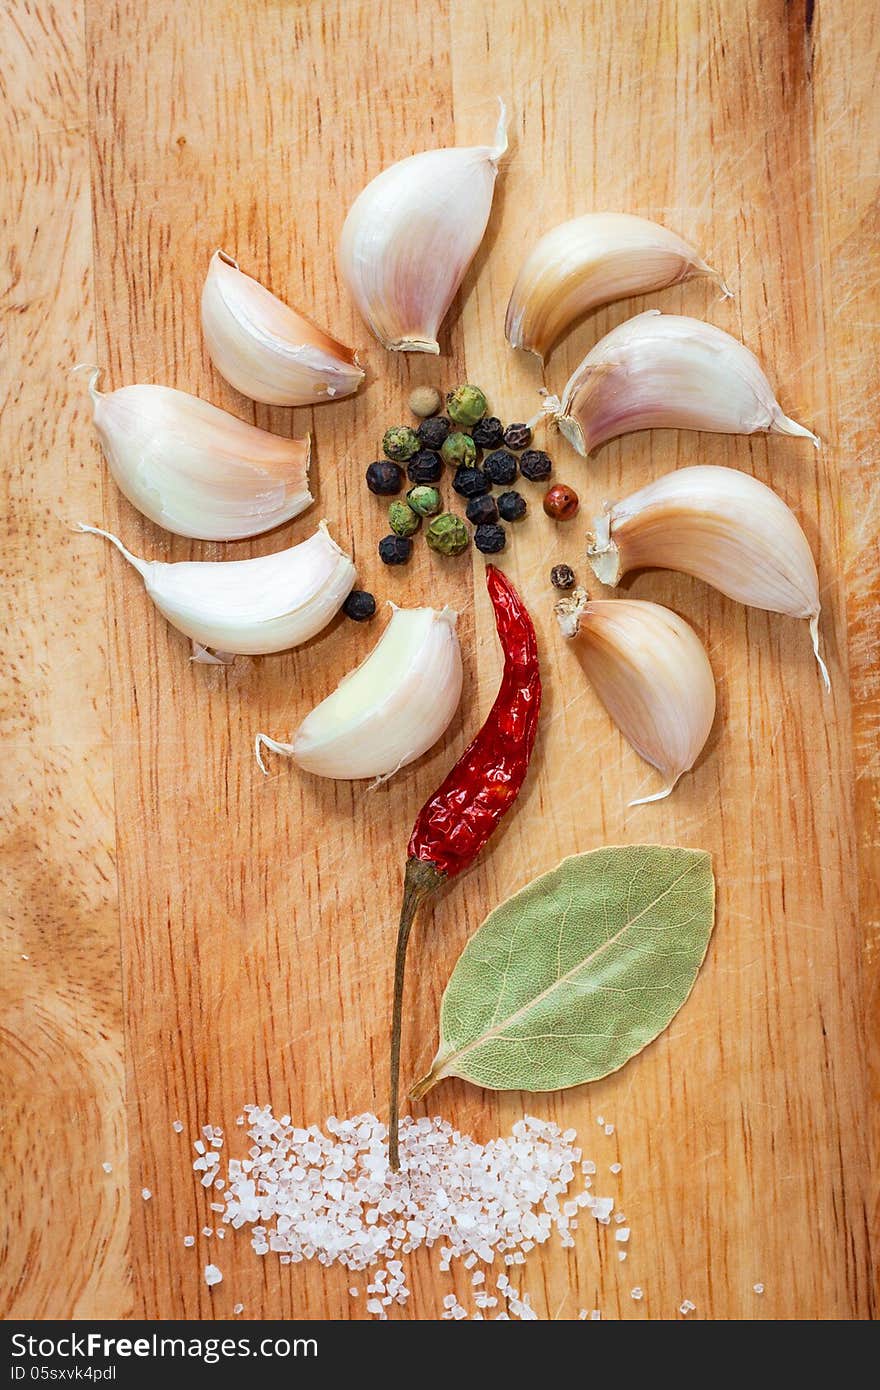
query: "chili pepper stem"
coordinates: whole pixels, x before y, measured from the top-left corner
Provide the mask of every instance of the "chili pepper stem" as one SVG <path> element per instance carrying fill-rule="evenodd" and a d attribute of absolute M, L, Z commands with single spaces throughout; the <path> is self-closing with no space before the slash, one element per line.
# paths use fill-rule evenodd
<path fill-rule="evenodd" d="M 410 857 L 406 865 L 403 900 L 398 930 L 394 980 L 391 1044 L 389 1116 L 389 1161 L 392 1171 L 399 1170 L 399 1100 L 402 1017 L 407 947 L 414 918 L 423 901 L 442 884 L 444 876 L 429 862 Z"/>

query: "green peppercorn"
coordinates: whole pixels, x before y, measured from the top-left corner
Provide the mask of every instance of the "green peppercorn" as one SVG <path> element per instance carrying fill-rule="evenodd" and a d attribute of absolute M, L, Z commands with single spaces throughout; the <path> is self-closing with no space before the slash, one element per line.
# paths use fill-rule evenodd
<path fill-rule="evenodd" d="M 447 413 L 454 423 L 469 428 L 477 424 L 486 413 L 488 407 L 486 397 L 480 388 L 467 384 L 458 387 L 447 395 Z"/>
<path fill-rule="evenodd" d="M 412 535 L 418 530 L 422 519 L 410 507 L 407 502 L 398 500 L 390 504 L 388 513 L 389 523 L 392 532 L 401 537 L 408 537 Z"/>
<path fill-rule="evenodd" d="M 413 389 L 409 397 L 409 407 L 413 414 L 420 418 L 434 416 L 440 409 L 442 403 L 440 393 L 432 386 L 421 386 Z"/>
<path fill-rule="evenodd" d="M 415 454 L 421 446 L 417 433 L 408 426 L 396 426 L 387 430 L 383 436 L 382 447 L 386 457 L 396 462 L 405 462 Z"/>
<path fill-rule="evenodd" d="M 447 556 L 454 556 L 463 552 L 469 544 L 469 535 L 466 525 L 460 517 L 450 513 L 444 513 L 433 520 L 426 532 L 426 540 L 430 549 Z"/>
<path fill-rule="evenodd" d="M 407 492 L 406 499 L 409 506 L 417 515 L 423 517 L 432 516 L 439 512 L 442 505 L 442 498 L 440 493 L 435 487 L 420 485 L 412 488 Z"/>
<path fill-rule="evenodd" d="M 476 447 L 471 437 L 461 432 L 456 432 L 449 435 L 443 444 L 440 452 L 444 462 L 450 465 L 461 466 L 461 465 L 472 466 L 476 463 L 477 455 Z"/>

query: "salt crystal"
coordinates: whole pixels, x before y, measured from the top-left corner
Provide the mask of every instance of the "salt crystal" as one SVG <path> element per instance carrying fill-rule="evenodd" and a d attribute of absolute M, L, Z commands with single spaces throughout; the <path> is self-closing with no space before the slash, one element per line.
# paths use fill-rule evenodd
<path fill-rule="evenodd" d="M 764 1283 L 757 1283 L 753 1285 L 753 1292 L 758 1295 L 764 1294 L 765 1288 Z"/>
<path fill-rule="evenodd" d="M 590 1320 L 601 1320 L 602 1316 L 601 1311 L 597 1310 L 593 1310 L 590 1314 Z"/>
<path fill-rule="evenodd" d="M 620 1227 L 615 1232 L 615 1240 L 618 1242 L 628 1242 L 630 1235 L 630 1228 L 626 1227 Z"/>
<path fill-rule="evenodd" d="M 178 1119 L 178 1120 L 173 1121 L 172 1127 L 175 1133 L 180 1133 L 183 1131 L 184 1127 L 183 1122 Z"/>
<path fill-rule="evenodd" d="M 604 1132 L 607 1136 L 611 1136 L 615 1132 L 615 1128 L 613 1124 L 608 1123 L 604 1125 Z"/>
<path fill-rule="evenodd" d="M 622 1170 L 622 1164 L 619 1162 L 615 1162 L 609 1166 L 609 1171 L 613 1174 L 619 1174 Z"/>
<path fill-rule="evenodd" d="M 213 1227 L 207 1225 L 202 1228 L 202 1235 L 209 1239 L 213 1234 Z"/>
<path fill-rule="evenodd" d="M 103 1170 L 108 1174 L 112 1172 L 112 1166 L 110 1162 L 104 1161 L 102 1165 Z"/>
<path fill-rule="evenodd" d="M 200 1139 L 195 1141 L 193 1146 L 198 1154 L 203 1155 L 206 1153 L 206 1147 L 203 1141 Z"/>
<path fill-rule="evenodd" d="M 617 1253 L 619 1262 L 623 1262 L 627 1259 L 628 1253 L 626 1250 L 619 1250 Z"/>
<path fill-rule="evenodd" d="M 183 1240 L 184 1247 L 190 1248 L 194 1246 L 195 1242 L 195 1237 L 191 1235 L 186 1235 Z"/>
<path fill-rule="evenodd" d="M 233 1314 L 237 1315 L 243 1313 L 245 1304 L 241 1303 L 236 1303 L 233 1307 Z"/>
<path fill-rule="evenodd" d="M 603 1116 L 599 1115 L 597 1118 L 597 1124 L 604 1127 L 605 1121 Z"/>
<path fill-rule="evenodd" d="M 348 1291 L 350 1296 L 354 1298 L 358 1297 L 360 1290 L 356 1287 L 350 1287 Z"/>
<path fill-rule="evenodd" d="M 696 1305 L 689 1300 L 685 1299 L 679 1307 L 679 1311 L 683 1316 L 687 1316 L 691 1312 L 696 1310 Z"/>
<path fill-rule="evenodd" d="M 150 1189 L 144 1186 L 141 1191 L 141 1196 L 144 1201 L 150 1200 L 152 1196 L 152 1193 Z"/>
<path fill-rule="evenodd" d="M 205 1283 L 210 1287 L 222 1281 L 222 1273 L 218 1267 L 212 1264 L 207 1264 L 204 1269 L 204 1275 Z"/>
<path fill-rule="evenodd" d="M 640 1301 L 643 1297 L 643 1290 L 637 1286 L 633 1288 L 632 1287 L 630 1295 L 633 1300 Z"/>

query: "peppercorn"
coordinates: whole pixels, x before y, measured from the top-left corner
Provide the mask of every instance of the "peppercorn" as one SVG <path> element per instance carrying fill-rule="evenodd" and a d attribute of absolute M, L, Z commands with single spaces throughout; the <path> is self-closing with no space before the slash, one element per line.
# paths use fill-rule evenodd
<path fill-rule="evenodd" d="M 469 428 L 477 424 L 487 412 L 487 400 L 481 389 L 472 385 L 461 385 L 447 395 L 447 411 L 450 418 L 456 424 Z"/>
<path fill-rule="evenodd" d="M 496 522 L 498 518 L 498 509 L 494 498 L 488 494 L 481 494 L 469 500 L 466 509 L 466 516 L 469 521 L 476 526 L 480 526 Z"/>
<path fill-rule="evenodd" d="M 508 448 L 518 451 L 526 449 L 531 444 L 532 434 L 530 427 L 524 423 L 514 423 L 509 425 L 504 432 L 503 441 Z"/>
<path fill-rule="evenodd" d="M 408 405 L 413 414 L 420 418 L 435 416 L 441 407 L 442 401 L 440 394 L 433 386 L 421 386 L 413 389 L 409 397 Z"/>
<path fill-rule="evenodd" d="M 525 499 L 518 491 L 509 491 L 502 494 L 497 500 L 498 510 L 502 519 L 506 521 L 518 521 L 526 514 L 527 504 Z"/>
<path fill-rule="evenodd" d="M 472 430 L 472 437 L 477 446 L 484 449 L 494 449 L 501 445 L 503 439 L 504 429 L 501 421 L 496 417 L 487 416 L 478 422 Z"/>
<path fill-rule="evenodd" d="M 351 590 L 343 605 L 343 612 L 351 619 L 358 622 L 366 621 L 373 617 L 376 611 L 376 602 L 374 596 L 367 591 Z"/>
<path fill-rule="evenodd" d="M 412 539 L 392 534 L 383 538 L 378 544 L 378 553 L 383 562 L 388 565 L 400 565 L 406 563 L 410 558 L 412 550 Z"/>
<path fill-rule="evenodd" d="M 410 426 L 396 426 L 387 430 L 383 436 L 382 447 L 386 457 L 397 462 L 405 462 L 415 454 L 420 446 L 420 441 L 415 431 Z"/>
<path fill-rule="evenodd" d="M 442 461 L 439 454 L 430 450 L 422 449 L 407 463 L 407 476 L 413 484 L 431 484 L 439 481 L 442 475 Z"/>
<path fill-rule="evenodd" d="M 366 480 L 369 490 L 378 496 L 390 496 L 399 492 L 403 484 L 403 471 L 397 464 L 382 460 L 371 464 L 366 471 Z"/>
<path fill-rule="evenodd" d="M 571 567 L 566 564 L 561 564 L 551 568 L 550 578 L 551 584 L 556 588 L 562 590 L 570 590 L 574 588 L 576 581 L 576 577 Z"/>
<path fill-rule="evenodd" d="M 427 486 L 415 486 L 407 492 L 406 499 L 411 509 L 418 515 L 424 517 L 433 515 L 439 512 L 442 502 L 441 494 L 436 488 Z"/>
<path fill-rule="evenodd" d="M 485 524 L 477 526 L 474 535 L 474 544 L 479 551 L 485 554 L 493 554 L 502 551 L 506 544 L 506 533 L 503 527 L 497 524 Z"/>
<path fill-rule="evenodd" d="M 543 507 L 546 514 L 553 519 L 559 521 L 565 521 L 574 517 L 579 507 L 579 498 L 572 488 L 564 484 L 556 484 L 548 490 L 543 500 Z"/>
<path fill-rule="evenodd" d="M 531 449 L 526 451 L 520 456 L 519 465 L 523 477 L 531 481 L 542 481 L 548 478 L 552 471 L 552 463 L 550 458 L 544 451 Z"/>
<path fill-rule="evenodd" d="M 438 451 L 442 448 L 452 428 L 450 420 L 443 416 L 435 416 L 422 420 L 417 431 L 422 447 Z"/>
<path fill-rule="evenodd" d="M 404 537 L 412 536 L 418 529 L 421 523 L 421 519 L 415 511 L 411 509 L 407 502 L 402 499 L 391 503 L 388 514 L 390 528 L 397 536 Z"/>
<path fill-rule="evenodd" d="M 483 471 L 477 468 L 462 466 L 457 469 L 453 481 L 453 489 L 461 496 L 469 499 L 489 492 L 491 488 L 491 480 Z"/>
<path fill-rule="evenodd" d="M 514 481 L 517 473 L 517 462 L 513 454 L 500 448 L 487 455 L 483 462 L 483 467 L 494 485 L 508 485 Z"/>
<path fill-rule="evenodd" d="M 433 520 L 426 532 L 426 540 L 430 549 L 447 556 L 456 556 L 465 550 L 469 542 L 468 530 L 461 518 L 451 513 L 444 513 Z"/>
<path fill-rule="evenodd" d="M 461 465 L 472 466 L 476 463 L 477 453 L 476 447 L 471 437 L 461 432 L 456 432 L 448 435 L 441 448 L 441 456 L 444 462 L 451 465 Z"/>

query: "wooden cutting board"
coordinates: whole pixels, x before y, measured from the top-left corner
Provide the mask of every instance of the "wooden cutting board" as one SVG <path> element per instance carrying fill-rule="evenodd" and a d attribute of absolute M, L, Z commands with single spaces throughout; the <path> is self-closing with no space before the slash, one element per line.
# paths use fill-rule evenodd
<path fill-rule="evenodd" d="M 825 442 L 644 433 L 609 445 L 587 463 L 555 441 L 556 476 L 579 489 L 584 513 L 679 464 L 708 461 L 743 468 L 772 483 L 798 512 L 818 558 L 832 695 L 824 697 L 803 625 L 739 607 L 682 576 L 641 574 L 630 591 L 681 610 L 707 642 L 718 681 L 719 717 L 704 758 L 667 803 L 626 809 L 651 776 L 606 718 L 553 629 L 548 568 L 565 559 L 583 572 L 583 521 L 555 530 L 535 504 L 502 559 L 538 624 L 547 701 L 532 774 L 518 808 L 481 862 L 423 917 L 415 938 L 403 1068 L 408 1077 L 433 1054 L 439 994 L 462 945 L 493 904 L 569 853 L 615 842 L 668 842 L 711 850 L 719 886 L 716 934 L 694 994 L 665 1036 L 613 1078 L 562 1095 L 500 1096 L 446 1082 L 429 1107 L 485 1140 L 528 1111 L 576 1128 L 623 1207 L 633 1232 L 625 1265 L 604 1229 L 581 1228 L 575 1250 L 534 1253 L 521 1279 L 541 1317 L 672 1318 L 686 1297 L 703 1319 L 870 1317 L 869 1218 L 877 1134 L 878 712 L 878 226 L 878 17 L 862 0 L 635 3 L 208 0 L 9 0 L 2 17 L 5 97 L 0 191 L 5 257 L 2 370 L 7 589 L 4 853 L 9 910 L 3 961 L 5 1067 L 4 1186 L 11 1223 L 0 1304 L 6 1316 L 212 1318 L 243 1302 L 245 1317 L 364 1317 L 343 1270 L 257 1259 L 242 1236 L 182 1246 L 208 1219 L 188 1140 L 205 1121 L 231 1128 L 242 1104 L 259 1099 L 308 1122 L 384 1107 L 391 953 L 405 843 L 414 813 L 489 710 L 501 665 L 477 554 L 448 563 L 418 544 L 410 567 L 390 572 L 376 558 L 383 510 L 361 479 L 413 383 L 479 381 L 505 420 L 532 414 L 539 377 L 503 341 L 504 304 L 524 248 L 553 223 L 587 209 L 626 210 L 662 220 L 702 247 L 736 292 L 724 303 L 706 281 L 601 311 L 572 333 L 550 363 L 556 388 L 600 333 L 650 305 L 712 319 L 758 352 L 786 410 L 815 427 Z M 466 675 L 462 708 L 443 743 L 381 790 L 312 780 L 276 758 L 264 780 L 251 754 L 256 729 L 284 736 L 372 645 L 381 627 L 339 622 L 300 652 L 198 668 L 116 554 L 72 529 L 77 519 L 106 524 L 139 553 L 162 559 L 248 557 L 305 537 L 322 514 L 354 549 L 363 585 L 399 602 L 447 600 L 460 610 Z M 157 381 L 192 391 L 280 433 L 313 432 L 315 508 L 279 534 L 226 548 L 174 539 L 139 517 L 108 480 L 89 422 L 79 360 L 100 362 L 108 386 Z M 511 140 L 487 236 L 444 328 L 441 359 L 389 356 L 371 341 L 335 271 L 334 244 L 352 198 L 386 163 L 429 146 L 487 140 L 500 93 L 511 106 Z M 211 250 L 229 249 L 247 270 L 361 348 L 369 382 L 356 400 L 296 413 L 252 406 L 213 372 L 200 339 L 197 297 Z M 408 1259 L 414 1296 L 404 1317 L 435 1318 L 454 1284 L 425 1250 Z M 210 1293 L 200 1271 L 213 1257 L 225 1281 Z"/>

